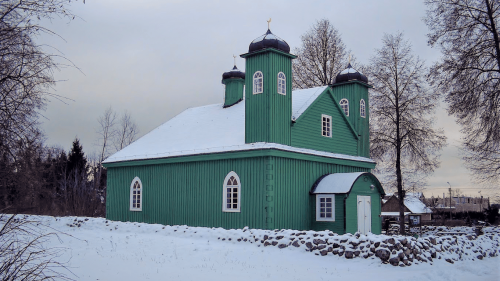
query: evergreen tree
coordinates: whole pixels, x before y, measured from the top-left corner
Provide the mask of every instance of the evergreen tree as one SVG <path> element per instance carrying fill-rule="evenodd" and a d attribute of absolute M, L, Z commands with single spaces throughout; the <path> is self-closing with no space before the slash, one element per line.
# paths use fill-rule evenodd
<path fill-rule="evenodd" d="M 67 168 L 67 174 L 69 175 L 73 172 L 80 172 L 83 170 L 87 171 L 87 160 L 84 154 L 82 146 L 80 143 L 78 138 L 75 138 L 71 149 L 68 155 Z"/>

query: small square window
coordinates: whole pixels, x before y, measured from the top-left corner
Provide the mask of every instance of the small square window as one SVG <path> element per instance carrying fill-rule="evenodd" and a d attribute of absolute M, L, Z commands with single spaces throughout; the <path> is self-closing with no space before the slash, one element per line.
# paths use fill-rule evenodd
<path fill-rule="evenodd" d="M 316 220 L 319 221 L 335 221 L 334 201 L 335 195 L 333 194 L 320 194 L 316 195 Z"/>

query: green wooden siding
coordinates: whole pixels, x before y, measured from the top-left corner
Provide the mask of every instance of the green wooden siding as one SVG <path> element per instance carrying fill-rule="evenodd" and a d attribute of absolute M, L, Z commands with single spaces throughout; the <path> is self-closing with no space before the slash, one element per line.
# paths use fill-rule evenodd
<path fill-rule="evenodd" d="M 315 223 L 315 214 L 315 196 L 308 193 L 319 176 L 330 173 L 369 171 L 368 168 L 297 159 L 285 157 L 265 156 L 234 159 L 228 159 L 135 166 L 122 166 L 108 167 L 107 218 L 113 220 L 182 225 L 233 228 L 249 227 L 266 229 L 289 228 L 302 230 L 311 229 L 328 229 L 343 234 L 344 218 L 341 196 L 336 196 L 336 223 Z M 222 212 L 223 188 L 223 180 L 230 171 L 236 172 L 241 179 L 241 212 L 237 213 Z M 143 210 L 139 212 L 129 211 L 130 189 L 131 182 L 136 176 L 141 179 L 143 186 Z"/>
<path fill-rule="evenodd" d="M 223 160 L 141 166 L 108 168 L 107 219 L 122 221 L 133 221 L 174 225 L 205 226 L 231 228 L 241 228 L 248 225 L 258 228 L 266 228 L 265 221 L 263 190 L 264 184 L 264 174 L 260 172 L 266 160 L 263 156 L 249 159 Z M 241 179 L 241 213 L 222 212 L 223 188 L 223 180 L 230 171 L 236 172 Z M 143 209 L 139 212 L 129 211 L 130 183 L 137 176 L 141 179 L 143 186 Z"/>
<path fill-rule="evenodd" d="M 335 225 L 329 224 L 316 224 L 315 219 L 315 201 L 311 202 L 311 197 L 316 197 L 308 193 L 318 178 L 326 174 L 348 172 L 370 171 L 370 169 L 353 166 L 339 165 L 334 164 L 280 157 L 270 157 L 265 170 L 274 172 L 273 181 L 268 183 L 267 189 L 273 190 L 272 198 L 273 224 L 269 229 L 276 229 L 288 228 L 301 230 L 312 229 L 328 229 L 335 231 L 344 228 L 343 215 L 343 210 L 337 212 L 336 217 L 339 216 Z M 343 208 L 343 201 L 342 204 L 335 206 Z"/>
<path fill-rule="evenodd" d="M 245 143 L 264 142 L 269 142 L 290 145 L 291 101 L 292 78 L 291 61 L 291 55 L 270 49 L 266 51 L 246 57 L 245 102 Z M 253 95 L 253 74 L 260 70 L 263 74 L 263 93 Z M 279 72 L 283 72 L 286 76 L 286 95 L 277 94 L 277 77 Z"/>
<path fill-rule="evenodd" d="M 243 99 L 244 83 L 244 79 L 240 78 L 228 78 L 230 79 L 226 79 L 222 80 L 222 82 L 225 86 L 225 93 L 224 106 L 230 106 L 234 104 Z"/>
<path fill-rule="evenodd" d="M 369 176 L 362 176 L 355 182 L 350 193 L 346 199 L 346 232 L 350 233 L 354 233 L 358 230 L 357 207 L 357 197 L 358 195 L 371 197 L 371 225 L 372 233 L 377 234 L 381 234 L 381 219 L 380 215 L 381 211 L 381 196 L 380 191 L 376 188 L 373 190 L 370 189 L 370 185 L 380 186 L 376 180 Z"/>
<path fill-rule="evenodd" d="M 348 83 L 336 85 L 332 88 L 334 95 L 339 103 L 342 98 L 348 99 L 349 103 L 349 113 L 348 120 L 359 135 L 358 152 L 358 156 L 369 157 L 369 111 L 368 86 L 359 82 L 348 82 Z M 366 118 L 362 118 L 360 115 L 360 100 L 365 99 Z"/>
<path fill-rule="evenodd" d="M 358 141 L 354 133 L 347 123 L 340 108 L 330 94 L 329 89 L 317 98 L 315 102 L 307 109 L 292 127 L 292 146 L 312 149 L 322 151 L 352 155 L 358 155 Z M 322 114 L 328 115 L 332 117 L 332 137 L 328 137 L 322 136 Z"/>

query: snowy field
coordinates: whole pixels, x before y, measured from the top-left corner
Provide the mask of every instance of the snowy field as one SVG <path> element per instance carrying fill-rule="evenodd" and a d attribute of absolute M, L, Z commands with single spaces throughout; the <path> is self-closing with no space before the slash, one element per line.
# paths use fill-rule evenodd
<path fill-rule="evenodd" d="M 431 262 L 415 263 L 411 266 L 401 267 L 383 263 L 376 257 L 348 259 L 331 254 L 324 256 L 305 251 L 305 247 L 288 247 L 281 249 L 271 246 L 264 247 L 262 243 L 237 242 L 238 237 L 247 237 L 250 231 L 214 229 L 197 227 L 152 225 L 139 223 L 126 223 L 110 221 L 100 218 L 80 218 L 70 217 L 58 218 L 42 216 L 28 216 L 29 220 L 39 220 L 47 232 L 61 232 L 58 239 L 52 239 L 48 247 L 64 247 L 64 254 L 60 258 L 71 271 L 68 276 L 76 280 L 217 280 L 225 279 L 236 280 L 427 280 L 500 280 L 500 257 L 488 257 L 481 260 L 456 261 L 453 265 L 441 259 L 435 259 Z M 260 231 L 254 229 L 254 234 Z M 228 238 L 233 237 L 230 242 Z"/>

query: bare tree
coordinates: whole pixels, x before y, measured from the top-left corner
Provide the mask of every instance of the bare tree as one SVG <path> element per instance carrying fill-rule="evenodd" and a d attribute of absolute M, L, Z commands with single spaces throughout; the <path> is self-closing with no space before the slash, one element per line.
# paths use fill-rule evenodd
<path fill-rule="evenodd" d="M 118 127 L 116 131 L 116 136 L 114 146 L 117 151 L 122 149 L 132 143 L 135 139 L 139 132 L 136 123 L 132 119 L 131 114 L 126 111 L 121 117 L 118 123 Z"/>
<path fill-rule="evenodd" d="M 63 263 L 59 262 L 58 259 L 63 253 L 64 248 L 50 248 L 45 245 L 50 239 L 56 238 L 58 234 L 54 232 L 44 232 L 39 222 L 29 220 L 26 216 L 6 215 L 0 212 L 0 259 L 2 262 L 0 265 L 0 278 L 5 281 L 24 280 L 73 280 L 64 272 L 69 272 Z"/>
<path fill-rule="evenodd" d="M 500 41 L 499 36 L 500 26 L 500 2 L 496 0 L 425 0 L 428 9 L 425 21 L 431 31 L 428 35 L 430 45 L 439 47 L 442 52 L 442 59 L 434 65 L 431 71 L 432 82 L 436 89 L 447 94 L 446 99 L 449 105 L 448 112 L 457 118 L 457 122 L 461 125 L 464 135 L 465 159 L 470 169 L 476 174 L 479 181 L 500 181 Z"/>
<path fill-rule="evenodd" d="M 292 62 L 293 74 L 293 88 L 308 88 L 317 86 L 333 84 L 336 76 L 339 72 L 346 68 L 347 64 L 347 54 L 346 47 L 341 38 L 339 31 L 335 29 L 328 19 L 323 19 L 318 21 L 308 32 L 301 36 L 302 46 L 293 51 L 299 56 Z"/>
<path fill-rule="evenodd" d="M 375 55 L 371 58 L 367 73 L 371 79 L 373 86 L 370 99 L 371 125 L 371 157 L 380 161 L 379 165 L 383 165 L 390 168 L 389 170 L 395 176 L 400 208 L 400 230 L 404 235 L 404 184 L 403 171 L 431 174 L 438 165 L 438 153 L 445 144 L 446 140 L 442 130 L 434 130 L 432 115 L 438 100 L 438 95 L 430 91 L 424 78 L 426 71 L 423 61 L 413 55 L 410 43 L 405 40 L 402 32 L 395 35 L 384 35 L 382 48 L 375 50 Z"/>
<path fill-rule="evenodd" d="M 47 98 L 54 95 L 50 93 L 50 88 L 56 84 L 52 73 L 64 65 L 54 61 L 55 55 L 46 52 L 33 40 L 42 33 L 55 34 L 50 30 L 39 24 L 42 19 L 51 19 L 55 17 L 74 19 L 74 16 L 67 7 L 70 1 L 64 0 L 6 0 L 0 2 L 0 135 L 1 143 L 6 149 L 12 158 L 15 158 L 15 152 L 10 149 L 19 138 L 32 138 L 39 135 L 38 120 L 40 110 L 44 108 Z"/>
<path fill-rule="evenodd" d="M 115 128 L 116 122 L 116 113 L 112 109 L 110 105 L 105 111 L 98 119 L 99 126 L 97 131 L 98 135 L 98 143 L 100 148 L 99 157 L 99 163 L 102 163 L 111 153 L 111 147 L 113 140 L 116 136 L 117 132 Z"/>

